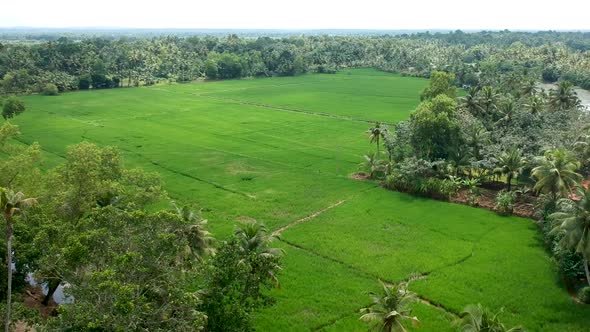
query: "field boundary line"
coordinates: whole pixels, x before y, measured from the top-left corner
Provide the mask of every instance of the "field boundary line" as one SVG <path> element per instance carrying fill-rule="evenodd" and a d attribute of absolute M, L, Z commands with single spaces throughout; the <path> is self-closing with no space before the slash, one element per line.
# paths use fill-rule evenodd
<path fill-rule="evenodd" d="M 349 121 L 368 123 L 373 123 L 380 122 L 381 124 L 393 126 L 394 123 L 383 122 L 378 120 L 374 120 L 362 119 L 357 118 L 348 116 L 341 116 L 334 114 L 294 108 L 261 103 L 251 102 L 233 98 L 222 97 L 214 96 L 203 94 L 199 94 L 193 93 L 192 95 L 199 97 L 203 97 L 223 101 L 236 103 L 241 105 L 245 105 L 252 106 L 274 110 L 286 112 L 290 112 L 299 113 L 318 116 L 342 120 Z"/>
<path fill-rule="evenodd" d="M 339 206 L 347 201 L 346 199 L 337 202 L 325 208 L 315 212 L 305 217 L 290 223 L 272 232 L 272 236 L 277 236 L 285 230 L 291 227 L 296 225 L 310 220 L 318 216 L 323 213 L 336 207 Z"/>

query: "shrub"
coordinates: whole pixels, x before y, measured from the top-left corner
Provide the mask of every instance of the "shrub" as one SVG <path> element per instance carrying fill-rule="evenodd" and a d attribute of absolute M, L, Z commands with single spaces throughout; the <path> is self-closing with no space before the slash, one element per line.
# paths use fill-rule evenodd
<path fill-rule="evenodd" d="M 25 110 L 25 105 L 23 101 L 13 96 L 6 99 L 3 106 L 2 115 L 4 119 L 9 119 L 24 112 Z"/>
<path fill-rule="evenodd" d="M 91 79 L 90 75 L 86 74 L 82 75 L 81 75 L 78 82 L 78 88 L 81 90 L 88 90 L 90 87 L 91 83 Z"/>
<path fill-rule="evenodd" d="M 511 215 L 513 212 L 515 200 L 516 196 L 514 192 L 500 191 L 496 197 L 496 204 L 495 208 L 499 215 Z"/>
<path fill-rule="evenodd" d="M 118 77 L 116 76 L 112 78 L 111 86 L 112 88 L 116 88 L 120 86 L 121 82 L 121 79 Z"/>
<path fill-rule="evenodd" d="M 447 200 L 455 194 L 456 194 L 459 189 L 459 184 L 455 182 L 448 179 L 428 178 L 421 182 L 419 194 L 429 197 L 443 199 Z"/>
<path fill-rule="evenodd" d="M 552 67 L 548 67 L 543 70 L 542 75 L 543 80 L 550 83 L 556 82 L 559 78 L 559 74 L 556 68 Z"/>
<path fill-rule="evenodd" d="M 578 296 L 579 298 L 583 303 L 590 304 L 590 286 L 586 286 L 579 291 L 579 295 Z"/>
<path fill-rule="evenodd" d="M 51 83 L 49 83 L 45 85 L 42 90 L 42 94 L 48 96 L 54 96 L 58 95 L 58 88 L 55 84 Z"/>
<path fill-rule="evenodd" d="M 337 68 L 331 65 L 319 65 L 317 68 L 317 73 L 332 74 L 338 73 L 337 72 Z"/>
<path fill-rule="evenodd" d="M 535 202 L 534 206 L 535 214 L 537 218 L 547 220 L 548 216 L 557 211 L 557 197 L 549 194 L 541 194 Z"/>

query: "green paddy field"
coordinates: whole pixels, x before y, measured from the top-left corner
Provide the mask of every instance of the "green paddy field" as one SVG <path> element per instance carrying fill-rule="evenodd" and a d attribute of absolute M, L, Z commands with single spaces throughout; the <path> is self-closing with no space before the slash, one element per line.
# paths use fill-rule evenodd
<path fill-rule="evenodd" d="M 321 75 L 198 83 L 66 93 L 57 97 L 29 96 L 25 98 L 29 110 L 13 121 L 21 127 L 23 143 L 39 142 L 45 151 L 47 168 L 62 161 L 67 146 L 84 140 L 119 147 L 124 154 L 127 166 L 137 166 L 160 173 L 172 198 L 202 207 L 214 234 L 221 238 L 231 233 L 236 221 L 254 219 L 262 221 L 271 229 L 279 232 L 276 244 L 285 249 L 284 268 L 280 276 L 282 288 L 271 291 L 277 303 L 258 312 L 255 320 L 258 331 L 364 331 L 369 327 L 358 321 L 358 310 L 371 302 L 366 292 L 379 290 L 378 279 L 394 282 L 421 275 L 410 287 L 424 300 L 415 306 L 415 313 L 422 322 L 419 331 L 454 331 L 453 317 L 467 304 L 481 303 L 494 309 L 505 308 L 504 320 L 508 325 L 521 324 L 531 331 L 590 331 L 590 307 L 576 304 L 563 288 L 532 220 L 513 217 L 500 217 L 489 211 L 409 196 L 381 189 L 374 183 L 350 179 L 365 152 L 375 149 L 368 143 L 366 131 L 374 121 L 393 123 L 407 118 L 419 101 L 419 93 L 427 84 L 427 80 L 397 76 L 366 69 L 359 69 Z M 305 222 L 295 222 L 313 214 Z"/>

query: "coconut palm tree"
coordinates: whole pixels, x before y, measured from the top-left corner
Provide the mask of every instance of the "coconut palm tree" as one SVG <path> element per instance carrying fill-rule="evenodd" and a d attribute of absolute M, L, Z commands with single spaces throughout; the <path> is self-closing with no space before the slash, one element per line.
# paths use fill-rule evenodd
<path fill-rule="evenodd" d="M 383 288 L 383 294 L 381 295 L 370 293 L 373 303 L 369 306 L 361 310 L 362 315 L 359 320 L 369 323 L 375 323 L 372 329 L 382 332 L 403 332 L 407 331 L 403 324 L 404 321 L 411 321 L 414 326 L 419 323 L 418 317 L 411 316 L 411 310 L 410 305 L 418 300 L 415 293 L 408 290 L 408 282 L 391 285 L 380 281 Z"/>
<path fill-rule="evenodd" d="M 480 151 L 486 144 L 490 142 L 490 134 L 481 124 L 476 126 L 471 126 L 467 129 L 466 134 L 466 142 L 468 146 L 472 148 L 472 156 L 477 160 L 481 160 L 481 155 Z"/>
<path fill-rule="evenodd" d="M 590 134 L 581 134 L 576 141 L 573 146 L 574 149 L 578 154 L 580 161 L 583 165 L 588 165 L 590 162 Z"/>
<path fill-rule="evenodd" d="M 476 305 L 469 305 L 463 310 L 459 324 L 461 328 L 461 331 L 468 332 L 515 332 L 524 331 L 523 327 L 514 327 L 509 329 L 505 327 L 503 323 L 500 321 L 499 316 L 503 311 L 502 309 L 495 313 L 484 307 L 480 304 Z"/>
<path fill-rule="evenodd" d="M 590 285 L 590 273 L 589 269 L 590 249 L 590 189 L 587 189 L 583 186 L 579 186 L 576 193 L 577 201 L 568 198 L 558 201 L 558 212 L 552 214 L 548 217 L 552 222 L 554 227 L 551 233 L 563 235 L 559 243 L 563 248 L 570 250 L 574 250 L 583 256 L 585 272 L 588 284 Z"/>
<path fill-rule="evenodd" d="M 188 249 L 193 256 L 199 261 L 203 261 L 204 257 L 208 255 L 212 255 L 216 252 L 214 246 L 215 240 L 211 235 L 211 233 L 206 230 L 207 220 L 201 218 L 200 214 L 194 212 L 185 206 L 181 208 L 177 206 L 173 201 L 172 204 L 176 210 L 177 213 L 180 218 L 187 223 L 186 228 L 180 231 L 185 235 L 189 242 Z"/>
<path fill-rule="evenodd" d="M 482 88 L 480 95 L 482 108 L 485 113 L 484 116 L 491 116 L 497 110 L 497 106 L 499 95 L 494 89 L 494 88 L 490 86 L 486 86 Z"/>
<path fill-rule="evenodd" d="M 7 254 L 7 258 L 6 262 L 7 266 L 7 302 L 5 328 L 6 332 L 10 331 L 11 291 L 12 293 L 12 249 L 13 227 L 13 217 L 24 209 L 32 206 L 37 203 L 35 198 L 25 198 L 25 195 L 21 192 L 15 192 L 10 189 L 0 187 L 0 207 L 2 208 L 6 231 Z"/>
<path fill-rule="evenodd" d="M 550 97 L 549 101 L 552 111 L 556 111 L 569 110 L 580 106 L 581 102 L 576 93 L 571 82 L 567 81 L 560 81 L 556 89 L 550 91 Z"/>
<path fill-rule="evenodd" d="M 505 152 L 504 152 L 497 158 L 498 166 L 494 171 L 494 172 L 506 175 L 508 187 L 507 190 L 510 191 L 511 187 L 512 179 L 518 177 L 522 171 L 527 162 L 519 149 L 513 148 Z"/>
<path fill-rule="evenodd" d="M 531 114 L 538 114 L 544 111 L 545 109 L 545 101 L 542 97 L 537 95 L 532 95 L 528 100 L 528 102 L 523 105 Z"/>
<path fill-rule="evenodd" d="M 550 193 L 555 198 L 560 194 L 565 195 L 571 191 L 583 177 L 575 171 L 581 166 L 574 156 L 569 151 L 562 149 L 547 150 L 544 155 L 540 160 L 540 165 L 532 169 L 531 176 L 537 180 L 534 189 L 536 192 L 542 191 Z"/>
<path fill-rule="evenodd" d="M 264 224 L 257 222 L 243 222 L 239 224 L 234 233 L 235 236 L 238 241 L 240 249 L 243 254 L 249 255 L 251 254 L 258 257 L 253 261 L 257 262 L 261 261 L 270 262 L 271 266 L 265 268 L 266 277 L 273 281 L 279 288 L 280 284 L 275 274 L 281 269 L 278 263 L 273 263 L 274 258 L 281 256 L 283 252 L 281 249 L 269 247 L 274 237 L 268 234 L 266 226 Z M 252 266 L 252 274 L 256 274 L 261 271 L 256 270 L 260 267 L 257 263 Z"/>
<path fill-rule="evenodd" d="M 521 90 L 521 96 L 526 97 L 531 97 L 536 95 L 539 90 L 536 81 L 533 79 L 529 79 L 531 80 L 528 80 L 522 85 Z"/>
<path fill-rule="evenodd" d="M 374 127 L 373 127 L 368 130 L 370 143 L 371 143 L 375 142 L 377 146 L 377 156 L 379 156 L 380 139 L 385 139 L 385 137 L 388 133 L 388 129 L 386 127 L 382 126 L 380 122 L 376 122 Z"/>
<path fill-rule="evenodd" d="M 379 160 L 376 153 L 369 153 L 363 156 L 364 160 L 360 165 L 361 168 L 365 170 L 369 173 L 369 178 L 373 179 L 381 177 L 386 174 L 387 166 L 387 162 L 383 160 Z"/>
<path fill-rule="evenodd" d="M 460 98 L 461 102 L 461 106 L 475 116 L 481 113 L 482 109 L 479 96 L 480 87 L 471 87 L 468 91 L 466 96 Z"/>
<path fill-rule="evenodd" d="M 498 124 L 506 124 L 512 121 L 512 116 L 513 116 L 516 110 L 516 105 L 513 99 L 511 98 L 502 103 L 498 113 L 499 120 L 496 122 L 496 126 Z"/>

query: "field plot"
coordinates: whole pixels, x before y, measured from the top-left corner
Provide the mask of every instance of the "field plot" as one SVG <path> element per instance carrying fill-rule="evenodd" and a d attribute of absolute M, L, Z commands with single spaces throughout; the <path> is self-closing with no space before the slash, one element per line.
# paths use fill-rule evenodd
<path fill-rule="evenodd" d="M 284 270 L 280 277 L 283 287 L 272 291 L 277 303 L 257 314 L 256 325 L 260 331 L 364 331 L 368 327 L 358 321 L 358 310 L 370 302 L 367 292 L 380 290 L 377 280 L 400 281 L 415 275 L 422 276 L 410 286 L 425 300 L 416 305 L 416 314 L 423 322 L 420 331 L 451 331 L 453 316 L 469 303 L 482 303 L 494 309 L 506 307 L 505 320 L 509 323 L 519 323 L 534 331 L 586 331 L 590 325 L 590 308 L 575 304 L 561 286 L 531 222 L 524 219 L 499 217 L 490 212 L 463 206 L 416 198 L 384 190 L 369 182 L 350 180 L 349 175 L 357 170 L 362 154 L 375 148 L 367 142 L 366 131 L 373 121 L 392 123 L 406 118 L 418 102 L 418 94 L 428 81 L 363 69 L 346 71 L 333 75 L 306 75 L 297 77 L 215 82 L 69 93 L 56 97 L 32 96 L 25 98 L 29 110 L 14 121 L 21 126 L 23 143 L 39 142 L 45 150 L 49 166 L 59 161 L 67 146 L 84 140 L 120 147 L 128 164 L 161 173 L 172 197 L 204 208 L 214 234 L 221 238 L 231 232 L 236 221 L 252 219 L 263 221 L 273 230 L 281 230 L 279 245 L 285 249 Z"/>

